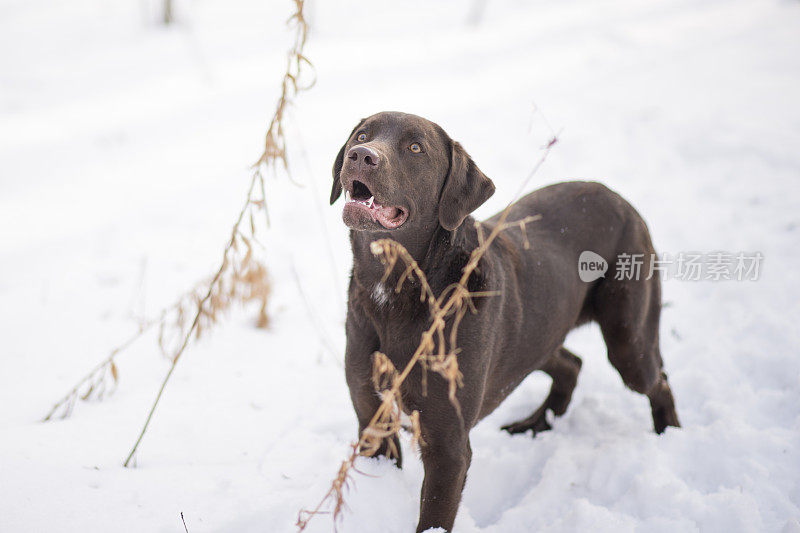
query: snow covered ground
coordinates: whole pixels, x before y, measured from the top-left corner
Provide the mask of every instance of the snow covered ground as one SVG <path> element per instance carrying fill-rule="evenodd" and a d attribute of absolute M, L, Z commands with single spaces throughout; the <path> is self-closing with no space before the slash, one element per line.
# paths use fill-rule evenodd
<path fill-rule="evenodd" d="M 625 389 L 608 362 L 597 328 L 587 327 L 569 336 L 568 344 L 585 362 L 569 413 L 536 440 L 499 431 L 499 426 L 529 413 L 544 397 L 549 381 L 535 374 L 472 432 L 473 461 L 455 528 L 460 532 L 597 531 L 800 532 L 800 274 L 800 3 L 793 0 L 608 0 L 364 3 L 310 1 L 312 33 L 306 52 L 316 66 L 317 84 L 289 111 L 291 164 L 297 187 L 280 175 L 268 180 L 272 226 L 265 240 L 275 289 L 268 332 L 252 327 L 253 309 L 240 310 L 185 353 L 131 470 L 122 467 L 168 365 L 148 336 L 119 357 L 120 389 L 103 403 L 81 404 L 67 421 L 38 423 L 54 401 L 136 327 L 135 315 L 154 313 L 214 270 L 243 197 L 275 100 L 291 34 L 283 23 L 293 8 L 288 1 L 208 0 L 177 2 L 178 25 L 158 27 L 156 3 L 144 0 L 76 0 L 72 2 L 4 0 L 0 10 L 0 531 L 179 532 L 183 511 L 190 533 L 292 531 L 298 509 L 317 504 L 357 431 L 342 371 L 344 293 L 351 258 L 339 206 L 327 207 L 332 159 L 357 119 L 383 109 L 405 110 L 434 119 L 466 147 L 499 191 L 478 214 L 491 215 L 509 200 L 554 129 L 561 138 L 530 188 L 569 178 L 600 179 L 625 196 L 645 215 L 660 252 L 760 251 L 766 259 L 757 282 L 666 281 L 661 345 L 684 428 L 654 436 L 646 400 Z M 351 491 L 339 532 L 413 531 L 423 469 L 405 442 L 406 466 L 401 472 L 381 461 L 363 460 Z M 308 530 L 332 531 L 330 517 L 318 516 Z M 293 268 L 313 308 L 313 316 L 301 301 Z"/>

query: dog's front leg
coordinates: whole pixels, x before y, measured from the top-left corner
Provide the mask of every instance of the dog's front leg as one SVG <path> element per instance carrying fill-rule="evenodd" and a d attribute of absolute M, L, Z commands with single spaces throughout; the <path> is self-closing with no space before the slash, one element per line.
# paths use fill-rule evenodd
<path fill-rule="evenodd" d="M 359 439 L 380 405 L 380 400 L 372 379 L 373 355 L 379 348 L 379 340 L 377 334 L 369 323 L 353 313 L 349 311 L 346 326 L 345 374 L 352 402 L 359 424 Z M 396 434 L 390 439 L 384 439 L 374 455 L 395 459 L 398 468 L 402 468 L 402 458 L 399 439 Z"/>
<path fill-rule="evenodd" d="M 359 440 L 362 436 L 364 431 L 380 406 L 380 400 L 370 379 L 353 378 L 348 366 L 346 369 L 351 398 L 357 417 L 359 425 Z M 383 456 L 396 461 L 397 468 L 402 468 L 402 457 L 399 438 L 396 434 L 391 437 L 383 439 L 378 449 L 374 452 L 373 456 Z M 365 455 L 363 448 L 359 451 Z"/>
<path fill-rule="evenodd" d="M 421 492 L 420 515 L 417 533 L 433 528 L 440 527 L 451 532 L 459 505 L 472 455 L 468 434 L 459 427 L 459 422 L 455 419 L 443 424 L 441 419 L 435 427 L 426 427 L 423 421 L 423 436 L 424 443 L 421 447 L 421 454 L 425 473 Z"/>

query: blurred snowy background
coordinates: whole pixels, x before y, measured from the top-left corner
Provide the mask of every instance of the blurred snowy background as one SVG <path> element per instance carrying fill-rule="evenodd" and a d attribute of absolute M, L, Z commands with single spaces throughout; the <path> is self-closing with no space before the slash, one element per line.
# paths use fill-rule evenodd
<path fill-rule="evenodd" d="M 318 76 L 315 88 L 299 95 L 286 120 L 293 186 L 281 172 L 267 180 L 272 226 L 264 240 L 273 284 L 270 330 L 253 328 L 254 309 L 239 310 L 185 353 L 140 449 L 134 470 L 121 467 L 168 366 L 151 337 L 140 341 L 119 358 L 120 388 L 103 402 L 79 405 L 69 420 L 37 422 L 74 382 L 137 328 L 136 317 L 154 313 L 215 270 L 244 194 L 275 103 L 292 33 L 284 24 L 293 7 L 289 1 L 177 0 L 174 25 L 160 25 L 160 3 L 153 0 L 1 1 L 0 15 L 0 531 L 179 532 L 183 512 L 190 532 L 293 531 L 297 512 L 321 499 L 357 431 L 342 371 L 344 297 L 351 257 L 339 205 L 327 207 L 332 159 L 358 119 L 381 110 L 401 110 L 432 118 L 465 146 L 499 191 L 477 214 L 487 216 L 505 205 L 555 129 L 561 139 L 530 187 L 572 178 L 601 180 L 630 200 L 648 220 L 658 251 L 761 251 L 765 258 L 759 282 L 666 282 L 661 345 L 684 429 L 655 437 L 646 400 L 626 390 L 608 362 L 596 327 L 576 331 L 567 343 L 585 362 L 570 412 L 536 440 L 499 432 L 498 426 L 527 414 L 545 395 L 549 381 L 536 374 L 472 432 L 473 461 L 455 528 L 460 532 L 603 531 L 800 532 L 800 303 L 800 2 L 792 0 L 568 0 L 441 2 L 308 2 L 311 37 L 305 50 Z M 411 531 L 416 523 L 421 467 L 407 443 L 404 471 L 367 459 L 353 485 L 340 532 Z M 332 531 L 330 517 L 318 516 L 309 531 Z M 313 311 L 303 304 L 294 271 Z"/>

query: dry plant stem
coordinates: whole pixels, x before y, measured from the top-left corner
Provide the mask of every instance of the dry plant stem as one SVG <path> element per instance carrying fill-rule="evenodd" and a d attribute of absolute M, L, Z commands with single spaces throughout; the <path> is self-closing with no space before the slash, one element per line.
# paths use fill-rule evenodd
<path fill-rule="evenodd" d="M 329 490 L 323 498 L 314 509 L 310 511 L 302 509 L 298 512 L 298 518 L 296 524 L 298 531 L 304 531 L 311 519 L 318 514 L 323 513 L 322 506 L 330 499 L 335 499 L 333 514 L 334 516 L 334 522 L 344 507 L 344 503 L 343 494 L 350 478 L 350 472 L 354 467 L 354 463 L 359 454 L 358 447 L 358 443 L 351 444 L 351 452 L 347 458 L 343 461 L 336 476 L 333 481 Z"/>
<path fill-rule="evenodd" d="M 263 153 L 254 165 L 255 169 L 263 165 L 274 164 L 279 160 L 283 163 L 284 167 L 288 172 L 288 163 L 286 151 L 285 134 L 283 127 L 283 116 L 286 109 L 291 102 L 291 98 L 302 90 L 310 89 L 313 85 L 314 81 L 303 87 L 299 83 L 303 65 L 312 67 L 311 63 L 303 52 L 304 47 L 308 37 L 308 26 L 303 13 L 305 0 L 294 0 L 295 6 L 295 11 L 289 19 L 287 23 L 294 23 L 296 27 L 294 44 L 287 54 L 287 68 L 282 80 L 281 91 L 275 111 L 269 125 L 265 138 L 265 147 Z"/>
<path fill-rule="evenodd" d="M 116 386 L 118 378 L 118 373 L 116 365 L 116 357 L 156 325 L 162 324 L 168 313 L 176 308 L 179 304 L 174 304 L 160 312 L 157 318 L 140 323 L 138 330 L 125 341 L 110 351 L 109 355 L 94 367 L 77 382 L 72 389 L 56 402 L 48 413 L 42 420 L 43 422 L 52 420 L 61 409 L 61 419 L 67 418 L 71 413 L 76 399 L 86 384 L 90 386 L 80 397 L 86 401 L 95 390 L 97 383 L 96 379 L 105 375 L 107 367 Z"/>
<path fill-rule="evenodd" d="M 288 21 L 295 23 L 295 38 L 293 46 L 288 53 L 287 68 L 282 81 L 281 93 L 266 135 L 264 151 L 254 166 L 254 171 L 244 205 L 233 227 L 231 237 L 224 251 L 222 262 L 211 282 L 205 295 L 197 304 L 197 310 L 191 325 L 174 357 L 171 365 L 161 385 L 143 426 L 135 443 L 124 463 L 126 467 L 130 464 L 147 429 L 164 391 L 201 318 L 204 312 L 204 308 L 227 266 L 231 250 L 235 248 L 240 226 L 251 205 L 260 202 L 253 199 L 253 192 L 258 182 L 263 196 L 265 192 L 264 181 L 259 169 L 262 165 L 275 164 L 277 160 L 281 160 L 288 172 L 285 138 L 283 127 L 283 117 L 286 108 L 299 91 L 310 88 L 313 83 L 303 88 L 298 84 L 303 65 L 311 66 L 310 62 L 302 53 L 308 34 L 308 27 L 303 15 L 304 0 L 294 0 L 295 11 Z M 261 206 L 266 207 L 266 195 L 260 201 Z M 251 217 L 251 229 L 255 227 Z"/>
<path fill-rule="evenodd" d="M 341 463 L 339 471 L 327 492 L 312 511 L 300 509 L 297 522 L 298 532 L 304 531 L 311 519 L 322 512 L 324 506 L 330 499 L 334 501 L 333 517 L 334 525 L 344 506 L 344 491 L 356 458 L 360 454 L 371 456 L 378 450 L 382 442 L 398 434 L 400 429 L 399 415 L 402 411 L 400 387 L 418 362 L 423 367 L 423 391 L 428 364 L 449 382 L 449 398 L 460 418 L 460 408 L 455 395 L 457 388 L 463 384 L 457 361 L 457 329 L 468 309 L 474 310 L 471 298 L 489 296 L 494 293 L 470 293 L 467 288 L 467 282 L 481 259 L 500 232 L 517 227 L 525 234 L 525 224 L 541 219 L 540 215 L 530 216 L 521 220 L 506 222 L 511 207 L 544 162 L 558 138 L 554 136 L 543 149 L 543 153 L 499 218 L 489 235 L 484 238 L 482 225 L 476 221 L 479 243 L 472 252 L 458 282 L 444 289 L 437 299 L 433 293 L 423 271 L 404 247 L 391 239 L 376 240 L 371 245 L 371 252 L 380 259 L 385 268 L 384 282 L 394 269 L 399 258 L 406 266 L 395 288 L 398 293 L 407 279 L 415 275 L 420 285 L 420 300 L 428 302 L 432 324 L 422 334 L 420 343 L 409 361 L 399 374 L 387 356 L 379 352 L 374 353 L 373 381 L 381 393 L 381 403 L 357 442 L 353 442 L 351 454 Z M 411 416 L 414 441 L 420 442 L 419 412 L 414 411 Z M 448 340 L 445 334 L 445 318 L 452 315 L 453 320 Z M 525 247 L 530 246 L 525 235 Z M 389 444 L 390 455 L 394 444 Z"/>
<path fill-rule="evenodd" d="M 160 387 L 154 402 L 138 437 L 132 449 L 124 462 L 126 468 L 132 459 L 147 429 L 165 388 L 181 356 L 189 343 L 203 313 L 205 304 L 209 300 L 218 281 L 228 265 L 228 256 L 236 241 L 238 234 L 238 229 L 252 201 L 251 199 L 258 176 L 253 174 L 245 203 L 234 225 L 231 237 L 224 251 L 222 263 L 211 281 L 204 297 L 198 302 L 197 311 L 190 327 L 181 345 L 175 354 L 170 367 Z"/>
<path fill-rule="evenodd" d="M 197 339 L 204 329 L 217 322 L 217 312 L 224 311 L 233 301 L 248 302 L 257 299 L 261 304 L 258 327 L 267 326 L 266 304 L 269 288 L 266 270 L 260 263 L 252 258 L 251 241 L 257 243 L 254 210 L 263 209 L 267 228 L 269 224 L 264 178 L 260 168 L 280 159 L 287 170 L 286 145 L 282 122 L 285 110 L 299 91 L 310 88 L 314 82 L 302 87 L 298 84 L 304 66 L 312 67 L 302 51 L 308 36 L 308 27 L 303 15 L 304 0 L 294 0 L 295 11 L 288 21 L 296 26 L 293 47 L 289 50 L 287 69 L 283 77 L 280 97 L 266 134 L 264 151 L 255 165 L 246 201 L 234 226 L 230 240 L 224 251 L 222 264 L 204 291 L 196 288 L 181 296 L 176 303 L 165 309 L 155 319 L 140 323 L 139 330 L 127 340 L 112 350 L 109 355 L 77 382 L 51 409 L 43 420 L 52 420 L 60 410 L 62 419 L 70 415 L 77 401 L 103 397 L 109 375 L 115 386 L 119 377 L 115 361 L 118 355 L 156 325 L 160 326 L 158 342 L 164 354 L 168 351 L 165 345 L 165 330 L 175 329 L 175 338 L 183 340 L 170 357 L 172 363 L 135 445 L 124 465 L 128 465 L 141 440 L 166 385 L 178 360 L 190 341 L 193 333 Z M 236 262 L 237 238 L 247 247 L 247 254 Z M 250 238 L 239 230 L 245 214 L 249 214 Z M 228 285 L 220 278 L 230 272 L 234 276 Z M 255 184 L 259 186 L 261 199 L 254 199 Z M 191 326 L 186 330 L 187 319 L 193 315 Z"/>
<path fill-rule="evenodd" d="M 194 289 L 180 297 L 176 303 L 162 311 L 156 319 L 141 323 L 137 333 L 110 352 L 108 356 L 85 375 L 51 409 L 43 420 L 52 420 L 60 410 L 62 418 L 69 416 L 78 399 L 87 400 L 91 397 L 101 398 L 106 391 L 106 383 L 110 375 L 116 385 L 118 375 L 115 358 L 155 325 L 160 326 L 158 344 L 165 353 L 165 330 L 174 328 L 176 337 L 182 341 L 170 357 L 172 364 L 133 451 L 138 445 L 177 361 L 191 339 L 192 333 L 199 337 L 203 329 L 216 322 L 217 313 L 224 310 L 234 301 L 246 302 L 256 300 L 261 302 L 258 327 L 265 327 L 267 323 L 266 306 L 269 287 L 264 266 L 252 258 L 251 241 L 257 243 L 254 210 L 263 209 L 267 228 L 269 224 L 264 178 L 260 167 L 280 159 L 288 170 L 282 121 L 285 109 L 299 91 L 309 88 L 313 83 L 303 87 L 298 84 L 303 66 L 312 65 L 302 53 L 308 34 L 308 28 L 303 15 L 304 0 L 294 0 L 296 11 L 288 21 L 295 24 L 295 38 L 288 56 L 287 70 L 283 78 L 281 94 L 266 135 L 264 151 L 255 166 L 245 204 L 233 229 L 230 241 L 224 251 L 222 264 L 204 292 Z M 248 247 L 247 254 L 236 264 L 237 237 Z M 239 230 L 245 214 L 249 214 L 250 238 Z M 231 271 L 234 277 L 227 287 L 221 277 Z M 259 186 L 261 199 L 254 198 L 255 184 Z M 187 319 L 193 316 L 190 328 L 186 330 Z M 131 461 L 132 453 L 125 462 L 126 466 Z M 237 291 L 243 287 L 247 288 L 245 292 Z"/>
<path fill-rule="evenodd" d="M 105 370 L 108 369 L 115 385 L 118 379 L 118 374 L 115 360 L 119 353 L 125 350 L 156 325 L 160 324 L 168 312 L 176 306 L 171 306 L 160 313 L 157 318 L 141 324 L 137 332 L 112 350 L 107 357 L 94 367 L 76 383 L 74 387 L 58 401 L 54 405 L 42 421 L 51 421 L 59 411 L 64 410 L 59 418 L 65 418 L 70 415 L 75 401 L 83 387 L 88 384 L 90 388 L 81 395 L 81 399 L 88 399 L 95 388 L 94 378 L 105 376 Z"/>
<path fill-rule="evenodd" d="M 107 368 L 109 369 L 116 385 L 117 373 L 114 359 L 119 351 L 126 348 L 141 336 L 141 331 L 130 338 L 124 343 L 113 350 L 109 356 L 91 370 L 82 378 L 77 383 L 68 393 L 55 403 L 48 413 L 40 420 L 44 422 L 52 420 L 61 409 L 62 411 L 60 418 L 67 418 L 70 414 L 81 389 L 83 387 L 88 384 L 89 388 L 81 397 L 88 397 L 94 391 L 95 380 L 99 377 L 104 376 Z"/>
<path fill-rule="evenodd" d="M 177 340 L 182 340 L 188 327 L 191 316 L 207 287 L 208 280 L 179 297 L 175 302 L 151 319 L 140 321 L 139 329 L 124 342 L 115 348 L 75 384 L 62 398 L 57 401 L 42 421 L 69 417 L 78 401 L 101 400 L 108 394 L 114 393 L 118 380 L 117 360 L 120 354 L 126 350 L 137 340 L 155 327 L 159 325 L 158 344 L 165 356 L 173 358 L 175 350 L 168 348 L 166 336 L 169 330 Z M 263 264 L 253 258 L 251 238 L 239 232 L 238 238 L 247 249 L 247 253 L 241 258 L 232 253 L 229 270 L 230 279 L 226 285 L 222 279 L 214 290 L 195 331 L 196 336 L 217 322 L 218 316 L 236 302 L 243 304 L 256 300 L 260 305 L 258 328 L 267 326 L 266 306 L 270 290 L 270 285 L 266 269 Z M 252 231 L 252 242 L 257 242 Z M 253 209 L 249 209 L 252 221 Z"/>

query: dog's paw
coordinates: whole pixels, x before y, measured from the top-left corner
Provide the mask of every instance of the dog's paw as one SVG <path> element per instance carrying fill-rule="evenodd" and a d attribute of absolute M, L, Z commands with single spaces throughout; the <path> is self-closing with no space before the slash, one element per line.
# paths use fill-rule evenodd
<path fill-rule="evenodd" d="M 511 434 L 523 433 L 531 430 L 534 436 L 538 433 L 552 429 L 552 427 L 547 420 L 545 410 L 537 410 L 534 414 L 524 419 L 501 427 L 501 429 L 506 431 Z"/>

